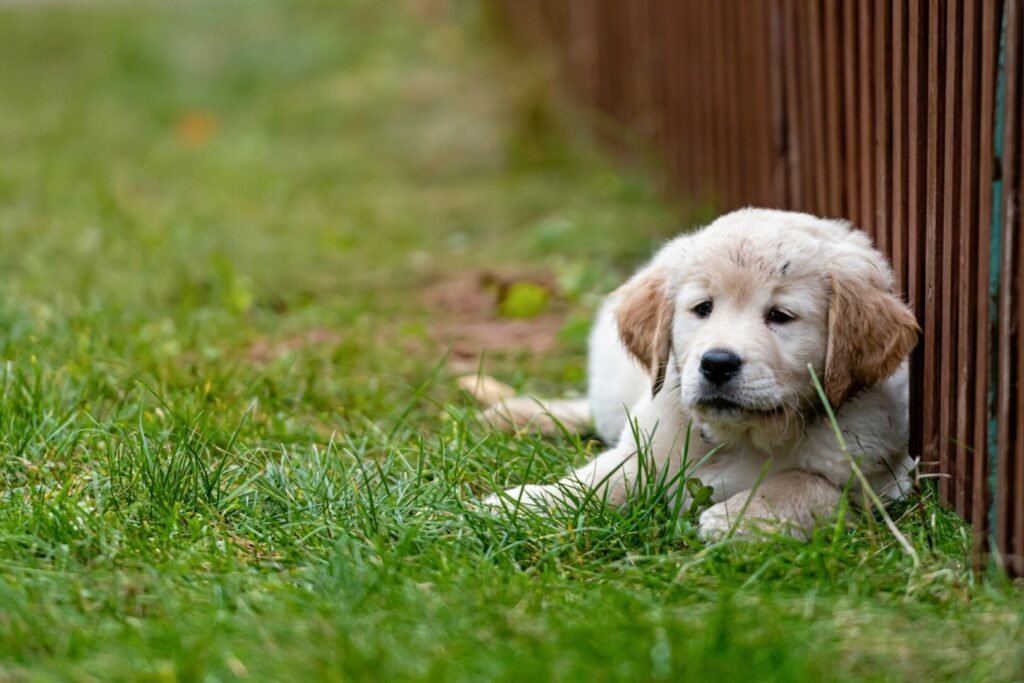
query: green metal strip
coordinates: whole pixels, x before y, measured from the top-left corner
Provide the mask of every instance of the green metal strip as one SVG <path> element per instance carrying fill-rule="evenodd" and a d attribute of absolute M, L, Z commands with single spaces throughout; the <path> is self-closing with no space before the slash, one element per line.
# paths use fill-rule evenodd
<path fill-rule="evenodd" d="M 989 290 L 989 314 L 990 348 L 994 349 L 998 341 L 999 299 L 1003 248 L 1002 199 L 1002 178 L 997 176 L 992 185 L 992 209 L 989 250 L 990 267 Z M 987 398 L 988 422 L 987 426 L 988 488 L 991 493 L 991 500 L 988 516 L 989 541 L 991 549 L 996 547 L 995 533 L 997 520 L 997 505 L 999 488 L 998 473 L 998 416 L 996 408 L 998 380 L 998 354 L 989 352 L 990 363 Z M 996 162 L 1002 158 L 1005 109 L 1005 60 L 1008 6 L 1004 3 L 1001 23 L 996 90 L 995 117 L 993 137 L 994 143 L 994 155 Z"/>

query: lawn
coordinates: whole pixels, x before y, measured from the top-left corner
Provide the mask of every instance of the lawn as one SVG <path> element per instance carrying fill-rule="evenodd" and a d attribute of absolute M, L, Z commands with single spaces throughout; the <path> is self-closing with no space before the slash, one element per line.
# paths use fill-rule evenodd
<path fill-rule="evenodd" d="M 0 681 L 12 680 L 751 680 L 908 680 L 1015 681 L 1024 679 L 1024 591 L 1002 578 L 970 571 L 970 531 L 926 494 L 893 512 L 918 556 L 912 559 L 879 521 L 848 515 L 810 539 L 701 544 L 689 516 L 673 520 L 657 500 L 618 513 L 597 505 L 553 520 L 482 513 L 473 501 L 497 487 L 556 476 L 600 446 L 587 439 L 501 435 L 473 421 L 475 405 L 455 388 L 455 376 L 481 368 L 521 389 L 553 395 L 582 391 L 586 325 L 599 297 L 693 215 L 661 198 L 648 168 L 627 168 L 601 152 L 571 109 L 553 95 L 547 69 L 503 41 L 475 2 L 348 0 L 64 3 L 0 2 Z"/>

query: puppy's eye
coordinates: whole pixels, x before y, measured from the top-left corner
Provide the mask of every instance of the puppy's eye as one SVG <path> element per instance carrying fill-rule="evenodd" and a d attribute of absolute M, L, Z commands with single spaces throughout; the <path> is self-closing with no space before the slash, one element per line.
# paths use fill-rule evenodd
<path fill-rule="evenodd" d="M 769 323 L 780 324 L 784 324 L 793 320 L 794 320 L 794 317 L 787 313 L 777 308 L 772 308 L 766 316 L 766 321 Z"/>
<path fill-rule="evenodd" d="M 710 301 L 704 301 L 697 305 L 692 310 L 695 315 L 700 318 L 707 318 L 712 313 L 713 307 L 713 303 Z"/>

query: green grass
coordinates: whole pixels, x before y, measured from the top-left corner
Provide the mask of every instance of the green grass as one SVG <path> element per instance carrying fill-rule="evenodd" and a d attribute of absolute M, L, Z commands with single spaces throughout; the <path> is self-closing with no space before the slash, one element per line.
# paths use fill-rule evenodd
<path fill-rule="evenodd" d="M 452 359 L 432 333 L 446 318 L 422 295 L 425 287 L 456 274 L 487 270 L 551 274 L 563 285 L 554 307 L 565 316 L 558 347 L 545 354 L 509 351 L 487 355 L 485 370 L 538 393 L 581 390 L 585 323 L 599 296 L 683 222 L 641 174 L 625 171 L 593 149 L 577 118 L 551 97 L 546 71 L 500 43 L 473 3 L 216 0 L 202 3 L 4 3 L 0 8 L 0 660 L 0 680 L 729 680 L 1020 680 L 1024 675 L 1024 595 L 1008 582 L 970 572 L 968 529 L 929 498 L 895 513 L 921 558 L 918 569 L 879 522 L 846 518 L 809 541 L 699 543 L 690 517 L 674 521 L 656 500 L 619 513 L 595 505 L 555 520 L 482 514 L 471 505 L 481 493 L 524 480 L 553 479 L 596 447 L 586 440 L 505 437 L 473 423 L 473 406 L 452 387 Z"/>

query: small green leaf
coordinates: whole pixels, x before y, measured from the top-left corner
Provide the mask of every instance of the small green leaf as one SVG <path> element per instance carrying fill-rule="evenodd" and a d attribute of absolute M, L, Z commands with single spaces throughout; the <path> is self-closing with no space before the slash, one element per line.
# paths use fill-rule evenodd
<path fill-rule="evenodd" d="M 516 282 L 509 287 L 504 300 L 499 303 L 499 315 L 508 318 L 530 318 L 538 316 L 547 309 L 550 299 L 550 292 L 542 286 L 528 282 Z"/>

